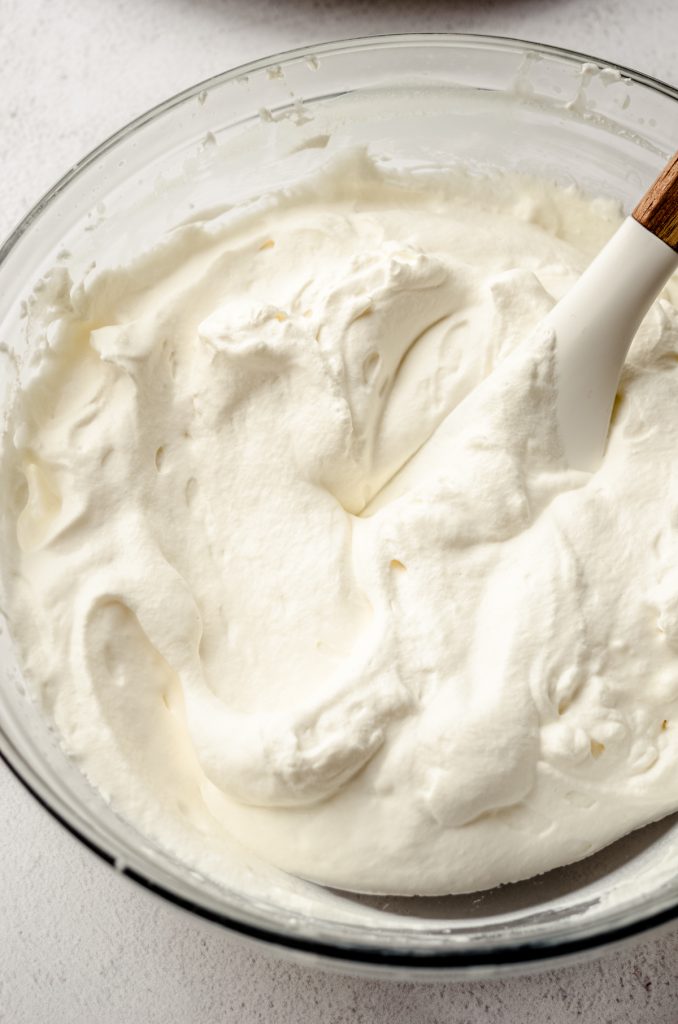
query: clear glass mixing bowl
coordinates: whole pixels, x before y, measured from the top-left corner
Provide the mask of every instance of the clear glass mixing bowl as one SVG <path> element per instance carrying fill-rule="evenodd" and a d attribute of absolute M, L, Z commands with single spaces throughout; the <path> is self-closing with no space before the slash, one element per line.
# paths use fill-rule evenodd
<path fill-rule="evenodd" d="M 150 238 L 210 202 L 239 199 L 298 173 L 299 161 L 329 145 L 362 142 L 400 161 L 469 163 L 477 169 L 495 165 L 575 183 L 595 194 L 616 197 L 627 210 L 674 149 L 678 135 L 678 91 L 646 77 L 550 47 L 480 36 L 431 35 L 372 38 L 317 46 L 249 64 L 190 89 L 139 118 L 81 161 L 37 204 L 0 250 L 0 402 L 6 409 L 15 363 L 30 347 L 25 300 L 45 269 L 59 260 L 77 274 L 103 250 L 109 259 L 133 244 L 140 224 Z M 672 818 L 642 830 L 584 861 L 533 880 L 477 895 L 432 899 L 385 899 L 326 892 L 261 866 L 245 884 L 222 887 L 178 862 L 114 813 L 63 755 L 50 728 L 27 696 L 8 627 L 0 618 L 0 750 L 6 762 L 38 800 L 84 843 L 124 874 L 181 907 L 239 933 L 355 971 L 443 978 L 473 972 L 488 974 L 601 948 L 678 916 L 678 824 Z"/>

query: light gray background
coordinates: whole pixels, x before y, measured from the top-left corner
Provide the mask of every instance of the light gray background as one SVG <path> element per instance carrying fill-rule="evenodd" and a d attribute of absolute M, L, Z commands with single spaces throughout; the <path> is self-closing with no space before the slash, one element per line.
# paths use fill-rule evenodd
<path fill-rule="evenodd" d="M 676 1024 L 678 1020 L 678 929 L 590 964 L 519 979 L 434 986 L 346 979 L 311 968 L 286 965 L 178 912 L 116 876 L 50 819 L 5 769 L 0 767 L 0 1021 L 4 1024 L 214 1024 L 222 1022 L 286 1024 L 479 1022 Z M 191 84 L 244 61 L 308 42 L 379 32 L 450 30 L 512 35 L 580 50 L 678 84 L 678 0 L 295 0 L 0 0 L 0 233 L 4 235 L 58 176 L 94 145 L 148 107 Z"/>

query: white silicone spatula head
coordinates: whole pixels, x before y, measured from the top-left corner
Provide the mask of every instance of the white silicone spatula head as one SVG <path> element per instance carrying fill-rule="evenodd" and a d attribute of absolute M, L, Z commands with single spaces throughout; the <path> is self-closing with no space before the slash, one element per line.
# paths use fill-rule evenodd
<path fill-rule="evenodd" d="M 555 331 L 558 372 L 557 418 L 563 449 L 567 461 L 574 469 L 595 470 L 603 457 L 612 409 L 621 371 L 629 347 L 644 316 L 665 283 L 678 266 L 678 156 L 677 152 L 634 210 L 576 283 L 546 318 L 545 325 Z"/>

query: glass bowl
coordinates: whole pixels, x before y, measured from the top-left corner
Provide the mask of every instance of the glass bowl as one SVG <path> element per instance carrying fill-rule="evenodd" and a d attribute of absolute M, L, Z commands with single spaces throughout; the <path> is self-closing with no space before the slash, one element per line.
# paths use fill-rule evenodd
<path fill-rule="evenodd" d="M 678 91 L 646 77 L 554 48 L 505 39 L 455 35 L 412 35 L 362 39 L 316 46 L 258 61 L 195 86 L 145 114 L 85 157 L 34 207 L 0 250 L 0 405 L 6 409 L 17 364 L 31 348 L 25 305 L 44 271 L 60 260 L 77 276 L 104 249 L 109 257 L 136 244 L 141 222 L 147 235 L 159 234 L 200 207 L 226 199 L 238 200 L 298 173 L 300 157 L 331 144 L 365 143 L 398 161 L 465 163 L 479 169 L 497 166 L 547 177 L 616 199 L 627 211 L 673 150 L 678 133 Z M 444 978 L 520 969 L 601 948 L 678 917 L 678 824 L 675 817 L 640 830 L 589 859 L 532 880 L 475 895 L 428 899 L 360 897 L 321 889 L 260 864 L 233 874 L 233 885 L 223 886 L 174 858 L 116 814 L 61 752 L 56 737 L 27 694 L 7 624 L 0 619 L 0 753 L 31 793 L 72 833 L 124 875 L 191 912 L 242 935 L 354 972 Z"/>

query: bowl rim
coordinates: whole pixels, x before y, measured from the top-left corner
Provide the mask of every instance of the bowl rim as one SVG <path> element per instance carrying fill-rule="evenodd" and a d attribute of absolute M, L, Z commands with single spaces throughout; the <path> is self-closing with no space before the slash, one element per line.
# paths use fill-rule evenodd
<path fill-rule="evenodd" d="M 126 878 L 181 909 L 245 937 L 292 953 L 313 955 L 316 960 L 381 968 L 402 969 L 439 978 L 477 973 L 493 968 L 497 971 L 559 961 L 572 956 L 617 945 L 643 933 L 678 920 L 678 896 L 670 905 L 603 929 L 597 929 L 578 938 L 562 939 L 529 938 L 510 945 L 499 943 L 467 949 L 434 949 L 425 953 L 403 948 L 379 948 L 310 938 L 263 926 L 235 915 L 218 912 L 208 906 L 185 897 L 127 865 L 122 865 L 87 825 L 78 821 L 69 808 L 58 809 L 50 798 L 49 788 L 13 745 L 0 726 L 0 759 L 37 802 L 78 841 Z M 404 48 L 423 45 L 468 46 L 498 51 L 533 52 L 561 59 L 570 64 L 592 63 L 617 71 L 628 79 L 678 102 L 678 88 L 625 66 L 574 50 L 514 37 L 477 33 L 434 32 L 383 34 L 352 37 L 300 46 L 247 62 L 203 80 L 163 100 L 120 128 L 83 156 L 42 195 L 0 245 L 0 267 L 23 236 L 57 196 L 90 165 L 124 139 L 172 108 L 178 107 L 204 91 L 273 66 L 292 64 L 310 57 L 374 49 Z"/>

